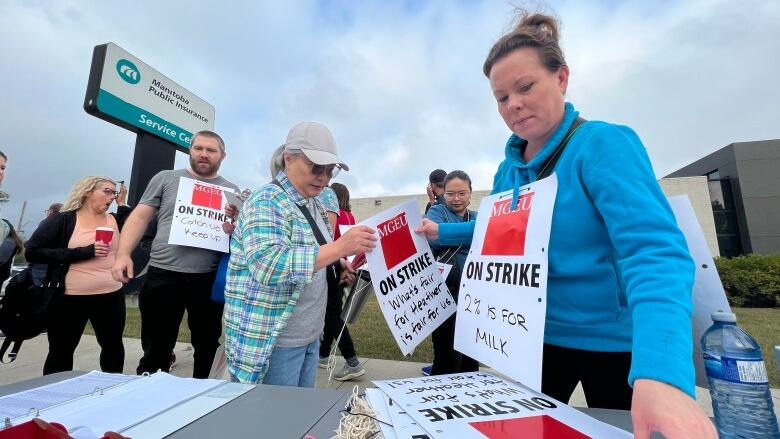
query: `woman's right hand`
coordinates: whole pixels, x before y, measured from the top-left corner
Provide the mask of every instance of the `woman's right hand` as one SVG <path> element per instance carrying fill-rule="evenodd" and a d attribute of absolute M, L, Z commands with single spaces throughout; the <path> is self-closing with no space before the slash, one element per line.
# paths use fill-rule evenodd
<path fill-rule="evenodd" d="M 423 222 L 421 226 L 415 229 L 415 233 L 423 233 L 428 240 L 438 240 L 439 236 L 439 225 L 436 223 L 426 218 L 427 219 L 423 219 Z"/>
<path fill-rule="evenodd" d="M 342 257 L 351 256 L 363 252 L 369 253 L 376 245 L 377 239 L 375 235 L 375 231 L 369 227 L 364 225 L 359 225 L 350 228 L 347 232 L 340 237 L 335 243 L 339 245 L 341 250 L 340 254 Z"/>
<path fill-rule="evenodd" d="M 96 241 L 94 245 L 94 256 L 97 257 L 105 257 L 108 255 L 109 251 L 109 245 L 106 244 L 100 241 Z"/>

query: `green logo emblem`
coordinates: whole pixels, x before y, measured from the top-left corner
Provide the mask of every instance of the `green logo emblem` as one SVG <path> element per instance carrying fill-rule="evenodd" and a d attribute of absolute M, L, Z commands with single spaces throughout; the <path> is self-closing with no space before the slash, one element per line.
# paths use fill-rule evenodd
<path fill-rule="evenodd" d="M 130 61 L 126 59 L 120 59 L 116 65 L 116 69 L 120 77 L 125 81 L 130 84 L 136 84 L 140 82 L 141 76 L 139 71 L 135 64 Z"/>

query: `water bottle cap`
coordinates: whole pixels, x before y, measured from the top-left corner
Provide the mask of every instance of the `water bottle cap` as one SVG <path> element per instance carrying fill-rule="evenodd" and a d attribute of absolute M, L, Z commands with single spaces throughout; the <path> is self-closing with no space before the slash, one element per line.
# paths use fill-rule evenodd
<path fill-rule="evenodd" d="M 732 323 L 736 323 L 736 315 L 733 313 L 719 310 L 712 313 L 711 317 L 714 322 Z"/>

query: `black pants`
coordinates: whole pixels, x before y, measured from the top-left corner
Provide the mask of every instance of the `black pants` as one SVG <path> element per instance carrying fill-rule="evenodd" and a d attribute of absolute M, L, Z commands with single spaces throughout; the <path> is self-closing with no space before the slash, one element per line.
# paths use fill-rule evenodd
<path fill-rule="evenodd" d="M 431 371 L 431 375 L 436 375 L 467 372 L 475 372 L 479 370 L 479 362 L 471 357 L 465 355 L 454 349 L 454 343 L 456 319 L 456 314 L 453 314 L 431 333 L 433 346 L 434 358 Z M 449 282 L 447 285 L 454 300 L 457 303 L 459 292 L 459 286 L 456 279 L 455 282 Z"/>
<path fill-rule="evenodd" d="M 122 373 L 125 353 L 122 338 L 125 322 L 125 296 L 120 290 L 112 293 L 89 295 L 61 295 L 50 306 L 47 329 L 49 351 L 45 361 L 43 372 L 44 375 L 65 371 L 73 370 L 73 356 L 88 321 L 92 324 L 101 351 L 99 361 L 102 372 Z"/>
<path fill-rule="evenodd" d="M 588 407 L 627 410 L 631 409 L 632 389 L 628 383 L 628 377 L 631 365 L 631 352 L 598 352 L 567 348 L 546 344 L 543 351 L 542 392 L 562 402 L 567 403 L 578 383 L 582 383 Z"/>
<path fill-rule="evenodd" d="M 155 267 L 149 267 L 146 280 L 139 294 L 139 309 L 141 317 L 141 334 L 144 354 L 139 362 L 137 373 L 153 373 L 159 370 L 166 372 L 170 370 L 171 353 L 174 349 L 185 308 L 188 314 L 188 324 L 194 349 L 193 378 L 207 378 L 215 356 L 222 330 L 221 319 L 224 305 L 211 301 L 211 289 L 215 279 L 216 271 L 205 273 L 183 273 L 166 270 Z"/>
<path fill-rule="evenodd" d="M 334 340 L 339 334 L 343 327 L 343 332 L 339 341 L 338 346 L 341 353 L 346 360 L 357 356 L 349 331 L 341 317 L 342 306 L 343 288 L 330 276 L 328 276 L 328 292 L 323 337 L 320 345 L 319 352 L 319 357 L 328 357 Z"/>

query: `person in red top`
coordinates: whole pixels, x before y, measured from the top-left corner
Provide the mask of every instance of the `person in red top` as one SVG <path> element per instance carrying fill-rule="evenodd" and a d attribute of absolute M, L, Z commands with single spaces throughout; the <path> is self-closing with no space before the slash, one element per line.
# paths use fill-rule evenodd
<path fill-rule="evenodd" d="M 344 328 L 337 346 L 345 360 L 344 366 L 333 374 L 333 378 L 339 381 L 344 381 L 356 378 L 365 374 L 365 370 L 359 361 L 349 332 L 341 316 L 341 308 L 343 292 L 343 284 L 337 285 L 329 283 L 324 330 L 319 352 L 319 367 L 328 368 L 330 353 L 333 341 Z M 330 186 L 337 196 L 340 211 L 334 229 L 334 241 L 341 237 L 340 225 L 355 225 L 355 220 L 351 210 L 349 199 L 349 190 L 342 184 L 334 183 Z"/>
<path fill-rule="evenodd" d="M 341 236 L 340 225 L 352 226 L 356 224 L 355 219 L 351 211 L 351 207 L 349 201 L 349 190 L 342 184 L 338 183 L 334 183 L 330 186 L 336 194 L 339 204 L 339 209 L 340 209 L 334 232 L 334 239 L 337 239 Z"/>

